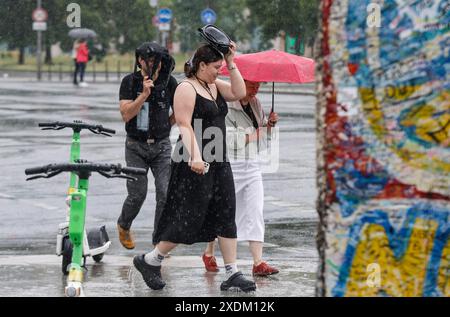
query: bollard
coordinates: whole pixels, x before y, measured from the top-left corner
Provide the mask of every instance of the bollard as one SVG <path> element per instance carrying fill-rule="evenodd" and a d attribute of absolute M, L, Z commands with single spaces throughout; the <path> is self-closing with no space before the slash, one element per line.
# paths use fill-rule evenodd
<path fill-rule="evenodd" d="M 59 81 L 62 82 L 62 63 L 59 63 L 59 71 L 58 69 L 59 75 Z"/>
<path fill-rule="evenodd" d="M 93 81 L 95 84 L 96 80 L 96 63 L 94 60 L 93 65 Z"/>
<path fill-rule="evenodd" d="M 52 72 L 51 68 L 51 64 L 49 64 L 48 67 L 48 80 L 51 81 L 52 80 L 52 76 L 51 72 Z"/>
<path fill-rule="evenodd" d="M 121 64 L 120 66 L 120 60 L 118 60 L 117 65 L 117 79 L 120 80 L 120 72 L 121 72 L 120 68 Z"/>
<path fill-rule="evenodd" d="M 108 63 L 109 62 L 105 61 L 105 78 L 108 83 L 109 80 L 108 65 Z"/>

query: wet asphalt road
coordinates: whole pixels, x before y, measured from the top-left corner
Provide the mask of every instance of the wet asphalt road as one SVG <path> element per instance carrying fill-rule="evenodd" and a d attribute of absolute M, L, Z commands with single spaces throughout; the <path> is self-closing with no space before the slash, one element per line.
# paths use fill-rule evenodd
<path fill-rule="evenodd" d="M 125 180 L 104 178 L 96 174 L 90 179 L 86 228 L 105 225 L 113 243 L 101 264 L 95 264 L 89 257 L 84 287 L 87 296 L 314 296 L 315 274 L 318 261 L 315 240 L 317 221 L 315 210 L 315 164 L 314 97 L 295 94 L 278 94 L 276 98 L 276 110 L 280 116 L 280 158 L 277 173 L 264 174 L 266 233 L 265 258 L 280 269 L 280 273 L 272 277 L 255 279 L 259 290 L 249 295 L 222 293 L 218 289 L 223 277 L 223 269 L 217 274 L 205 273 L 201 259 L 203 244 L 178 247 L 166 261 L 163 274 L 168 286 L 162 291 L 148 290 L 140 276 L 132 267 L 131 262 L 134 255 L 151 250 L 151 236 L 154 212 L 154 184 L 150 176 L 148 198 L 133 225 L 136 234 L 137 248 L 131 252 L 123 249 L 117 239 L 115 224 L 126 195 Z M 60 259 L 54 254 L 57 225 L 64 220 L 66 207 L 64 201 L 69 175 L 62 175 L 49 179 L 25 182 L 24 168 L 68 160 L 71 131 L 41 131 L 37 126 L 38 122 L 83 120 L 88 123 L 97 123 L 116 130 L 117 134 L 111 138 L 84 132 L 81 137 L 82 158 L 92 161 L 108 163 L 124 163 L 124 149 L 125 133 L 118 109 L 118 83 L 93 84 L 86 88 L 77 88 L 68 83 L 38 83 L 28 79 L 0 79 L 0 167 L 2 178 L 0 185 L 0 210 L 2 217 L 0 224 L 0 296 L 63 296 L 65 279 L 60 272 Z M 245 244 L 240 244 L 238 250 L 239 266 L 246 275 L 251 276 L 251 257 Z M 266 110 L 270 109 L 271 94 L 260 93 L 260 98 Z M 219 266 L 223 263 L 217 251 Z"/>

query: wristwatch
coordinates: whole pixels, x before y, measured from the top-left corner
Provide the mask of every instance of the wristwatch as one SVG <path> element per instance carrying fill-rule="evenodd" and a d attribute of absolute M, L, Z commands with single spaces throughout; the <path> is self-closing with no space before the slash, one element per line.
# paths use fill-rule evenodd
<path fill-rule="evenodd" d="M 227 69 L 230 71 L 237 68 L 235 64 L 230 65 L 232 66 L 227 66 Z"/>

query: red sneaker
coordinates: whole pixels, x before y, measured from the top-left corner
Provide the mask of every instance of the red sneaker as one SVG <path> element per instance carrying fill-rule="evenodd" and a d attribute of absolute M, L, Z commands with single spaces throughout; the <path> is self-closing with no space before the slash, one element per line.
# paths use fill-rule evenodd
<path fill-rule="evenodd" d="M 266 276 L 275 274 L 279 273 L 278 269 L 275 268 L 270 266 L 265 262 L 261 262 L 258 266 L 253 265 L 253 275 L 258 276 Z"/>
<path fill-rule="evenodd" d="M 206 254 L 203 254 L 202 259 L 204 263 L 205 267 L 208 272 L 218 272 L 219 270 L 216 260 L 217 259 L 213 256 L 206 256 Z"/>

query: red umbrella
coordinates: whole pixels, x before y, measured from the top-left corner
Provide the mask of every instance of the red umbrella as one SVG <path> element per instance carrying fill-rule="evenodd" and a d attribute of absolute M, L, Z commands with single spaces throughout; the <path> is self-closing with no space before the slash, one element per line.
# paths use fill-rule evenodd
<path fill-rule="evenodd" d="M 314 81 L 315 62 L 311 59 L 283 52 L 275 50 L 261 52 L 250 54 L 237 55 L 234 60 L 240 71 L 244 79 L 256 82 L 273 82 L 272 99 L 272 113 L 274 106 L 274 92 L 275 82 L 284 83 L 306 83 Z M 229 76 L 228 70 L 224 64 L 220 71 L 222 75 Z"/>

